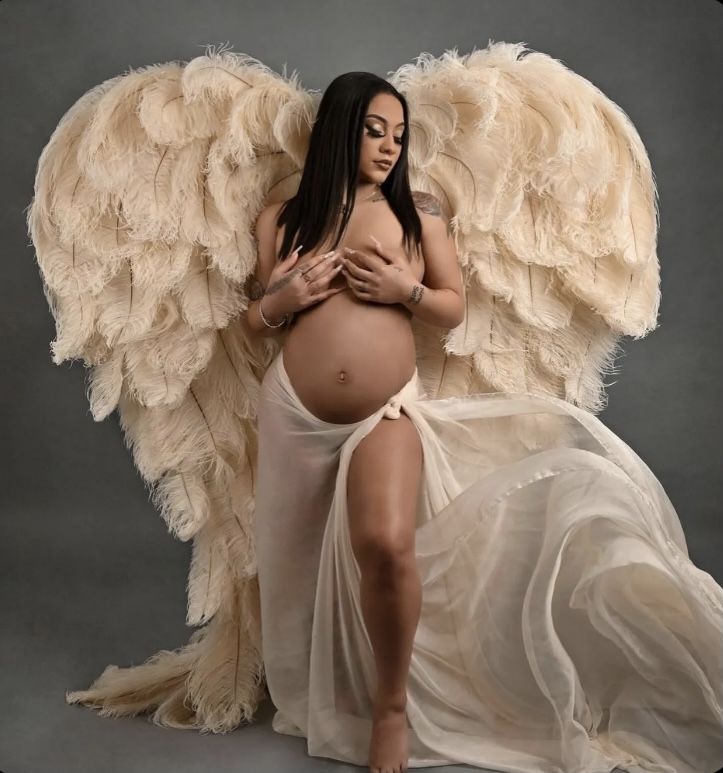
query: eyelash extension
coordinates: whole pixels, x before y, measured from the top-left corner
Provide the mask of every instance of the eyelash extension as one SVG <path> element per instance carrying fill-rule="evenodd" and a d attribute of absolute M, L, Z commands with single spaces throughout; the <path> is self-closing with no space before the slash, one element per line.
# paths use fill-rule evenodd
<path fill-rule="evenodd" d="M 369 129 L 367 126 L 367 130 L 370 136 L 377 138 L 384 136 L 383 134 L 373 131 L 375 130 Z M 403 141 L 401 137 L 399 138 L 395 137 L 395 142 L 400 145 L 401 145 Z"/>

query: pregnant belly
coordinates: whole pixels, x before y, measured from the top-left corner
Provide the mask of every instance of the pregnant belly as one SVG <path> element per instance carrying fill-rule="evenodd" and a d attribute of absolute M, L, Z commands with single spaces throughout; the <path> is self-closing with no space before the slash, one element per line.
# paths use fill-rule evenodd
<path fill-rule="evenodd" d="M 414 339 L 410 323 L 411 314 L 401 305 L 367 303 L 356 299 L 350 291 L 336 294 L 298 314 L 284 341 L 282 354 L 284 367 L 300 400 L 309 411 L 321 420 L 336 423 L 349 423 L 362 420 L 378 409 L 411 378 L 416 366 Z"/>

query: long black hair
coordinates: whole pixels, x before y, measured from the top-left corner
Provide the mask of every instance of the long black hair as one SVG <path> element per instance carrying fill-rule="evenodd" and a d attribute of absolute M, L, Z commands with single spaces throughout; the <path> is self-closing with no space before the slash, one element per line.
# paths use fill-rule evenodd
<path fill-rule="evenodd" d="M 421 223 L 413 200 L 408 177 L 409 110 L 406 100 L 391 83 L 371 72 L 353 71 L 338 75 L 327 87 L 319 104 L 299 186 L 295 196 L 284 203 L 277 218 L 278 226 L 286 225 L 278 259 L 283 260 L 297 244 L 303 245 L 300 257 L 318 246 L 332 229 L 336 227 L 332 249 L 337 247 L 344 233 L 354 205 L 364 121 L 369 103 L 378 93 L 387 93 L 396 97 L 402 105 L 405 123 L 400 154 L 396 162 L 380 187 L 403 229 L 405 246 L 410 254 L 417 254 L 421 241 Z"/>

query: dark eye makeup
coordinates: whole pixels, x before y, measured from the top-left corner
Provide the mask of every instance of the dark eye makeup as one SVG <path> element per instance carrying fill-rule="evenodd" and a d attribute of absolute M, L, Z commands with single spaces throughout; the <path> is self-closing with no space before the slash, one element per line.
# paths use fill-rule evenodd
<path fill-rule="evenodd" d="M 369 126 L 366 126 L 367 130 L 370 136 L 377 138 L 380 138 L 384 136 L 384 132 L 380 132 Z M 395 137 L 395 142 L 400 145 L 404 142 L 402 137 Z"/>

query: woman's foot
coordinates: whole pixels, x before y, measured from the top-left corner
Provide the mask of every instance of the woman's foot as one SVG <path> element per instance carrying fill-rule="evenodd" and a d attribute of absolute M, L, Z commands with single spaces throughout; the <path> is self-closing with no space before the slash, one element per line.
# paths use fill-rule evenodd
<path fill-rule="evenodd" d="M 373 714 L 373 724 L 369 752 L 369 767 L 370 773 L 401 773 L 407 770 L 409 753 L 408 748 L 408 734 L 406 710 L 406 700 L 401 701 L 381 701 L 375 702 Z"/>

